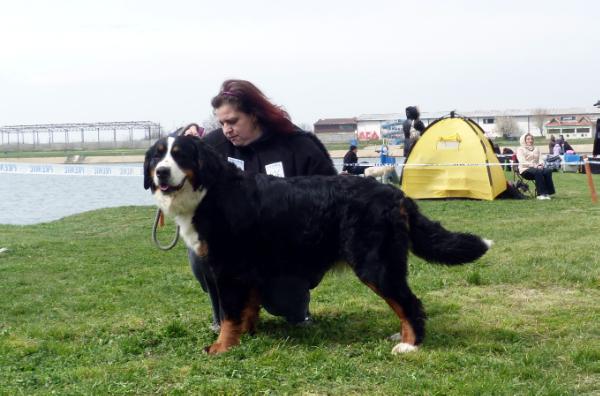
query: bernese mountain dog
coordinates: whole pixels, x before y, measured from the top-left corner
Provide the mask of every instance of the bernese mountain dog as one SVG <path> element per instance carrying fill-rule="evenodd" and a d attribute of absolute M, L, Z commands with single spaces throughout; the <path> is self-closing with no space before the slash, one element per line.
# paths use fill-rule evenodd
<path fill-rule="evenodd" d="M 419 213 L 416 203 L 395 187 L 382 184 L 371 178 L 343 176 L 309 176 L 282 178 L 262 174 L 246 175 L 197 137 L 188 136 L 161 138 L 146 152 L 144 167 L 144 188 L 150 189 L 162 211 L 175 219 L 185 244 L 206 260 L 210 275 L 217 286 L 224 316 L 217 340 L 205 350 L 211 354 L 221 353 L 240 343 L 241 334 L 254 331 L 261 307 L 261 297 L 274 277 L 289 276 L 306 280 L 310 285 L 317 285 L 324 275 L 336 262 L 343 260 L 350 266 L 358 278 L 384 300 L 401 320 L 401 330 L 395 337 L 401 342 L 393 347 L 392 354 L 414 351 L 424 338 L 426 316 L 420 301 L 412 292 L 407 282 L 407 258 L 409 250 L 428 261 L 451 265 L 467 263 L 480 257 L 491 247 L 491 242 L 471 234 L 451 232 Z"/>

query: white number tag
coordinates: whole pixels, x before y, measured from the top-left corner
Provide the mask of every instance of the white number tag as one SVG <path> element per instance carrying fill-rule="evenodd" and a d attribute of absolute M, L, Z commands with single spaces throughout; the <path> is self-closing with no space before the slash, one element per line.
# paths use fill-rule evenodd
<path fill-rule="evenodd" d="M 241 170 L 244 171 L 244 161 L 242 160 L 230 157 L 227 158 L 228 162 L 229 162 L 233 164 Z"/>
<path fill-rule="evenodd" d="M 280 177 L 285 177 L 284 172 L 283 166 L 282 162 L 277 162 L 275 163 L 269 164 L 265 166 L 265 170 L 266 174 L 275 176 Z"/>

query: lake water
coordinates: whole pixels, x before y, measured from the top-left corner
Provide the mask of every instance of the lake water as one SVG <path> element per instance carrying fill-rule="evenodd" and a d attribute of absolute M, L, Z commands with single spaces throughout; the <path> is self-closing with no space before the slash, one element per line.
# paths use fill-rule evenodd
<path fill-rule="evenodd" d="M 55 220 L 70 215 L 100 208 L 130 205 L 153 205 L 154 201 L 150 193 L 143 189 L 143 181 L 141 177 L 79 176 L 71 176 L 24 174 L 0 174 L 0 224 L 33 224 Z"/>
<path fill-rule="evenodd" d="M 102 208 L 135 205 L 154 205 L 155 203 L 149 191 L 143 190 L 143 181 L 141 176 L 118 177 L 114 176 L 96 176 L 21 174 L 0 173 L 0 224 L 27 225 L 56 220 L 69 215 Z M 334 159 L 335 166 L 340 172 L 342 165 L 342 159 Z M 365 160 L 374 163 L 379 159 L 371 158 L 361 158 L 361 162 Z M 142 166 L 138 164 L 133 166 Z"/>

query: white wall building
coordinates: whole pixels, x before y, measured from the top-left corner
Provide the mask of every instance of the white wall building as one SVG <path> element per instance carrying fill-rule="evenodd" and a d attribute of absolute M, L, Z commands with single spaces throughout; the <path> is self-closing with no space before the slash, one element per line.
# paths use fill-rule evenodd
<path fill-rule="evenodd" d="M 381 139 L 382 135 L 382 124 L 392 121 L 400 121 L 405 119 L 405 115 L 398 113 L 393 113 L 389 114 L 364 114 L 357 117 L 357 136 L 358 140 L 370 140 Z"/>
<path fill-rule="evenodd" d="M 549 137 L 550 134 L 558 135 L 563 134 L 566 139 L 583 138 L 592 138 L 596 120 L 600 117 L 600 109 L 591 107 L 586 108 L 529 109 L 480 111 L 454 111 L 457 115 L 470 118 L 479 124 L 489 137 L 507 136 L 512 137 L 518 137 L 527 131 L 535 135 Z M 382 126 L 392 121 L 400 122 L 405 118 L 405 114 L 399 113 L 389 114 L 364 114 L 357 117 L 357 136 L 359 140 L 379 139 L 382 135 Z M 426 125 L 441 117 L 449 115 L 450 111 L 443 112 L 421 112 L 421 118 Z"/>

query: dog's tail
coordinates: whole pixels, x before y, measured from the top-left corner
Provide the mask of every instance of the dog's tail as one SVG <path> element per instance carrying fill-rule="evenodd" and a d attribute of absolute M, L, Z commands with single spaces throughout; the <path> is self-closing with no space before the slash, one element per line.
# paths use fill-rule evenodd
<path fill-rule="evenodd" d="M 409 232 L 412 252 L 418 256 L 428 261 L 449 265 L 453 265 L 464 264 L 475 260 L 482 256 L 492 245 L 493 241 L 481 238 L 475 235 L 467 233 L 450 232 L 441 226 L 439 222 L 432 221 L 420 213 L 416 203 L 409 198 L 405 196 L 405 207 L 407 211 L 409 220 Z"/>

